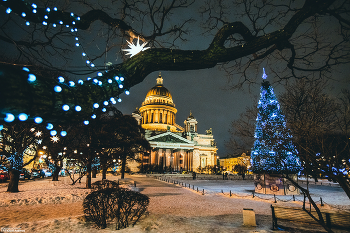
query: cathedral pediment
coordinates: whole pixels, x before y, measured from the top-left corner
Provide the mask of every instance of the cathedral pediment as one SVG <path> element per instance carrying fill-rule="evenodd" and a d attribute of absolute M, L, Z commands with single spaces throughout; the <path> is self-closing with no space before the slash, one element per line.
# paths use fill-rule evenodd
<path fill-rule="evenodd" d="M 186 139 L 171 132 L 167 132 L 162 134 L 161 134 L 148 138 L 148 141 L 151 142 L 157 142 L 174 143 L 179 143 L 192 144 L 194 143 Z"/>

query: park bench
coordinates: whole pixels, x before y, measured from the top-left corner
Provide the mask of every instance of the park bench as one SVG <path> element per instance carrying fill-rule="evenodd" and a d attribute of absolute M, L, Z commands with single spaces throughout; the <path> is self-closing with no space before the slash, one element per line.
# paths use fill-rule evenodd
<path fill-rule="evenodd" d="M 300 207 L 290 207 L 275 205 L 271 205 L 273 222 L 273 229 L 277 229 L 279 227 L 283 228 L 283 225 L 278 225 L 277 221 L 279 220 L 293 222 L 300 222 L 310 224 L 318 224 L 307 212 Z M 350 230 L 350 212 L 348 211 L 321 210 L 322 215 L 324 220 L 329 228 L 341 229 Z M 318 220 L 318 216 L 315 210 L 312 210 L 311 212 Z"/>

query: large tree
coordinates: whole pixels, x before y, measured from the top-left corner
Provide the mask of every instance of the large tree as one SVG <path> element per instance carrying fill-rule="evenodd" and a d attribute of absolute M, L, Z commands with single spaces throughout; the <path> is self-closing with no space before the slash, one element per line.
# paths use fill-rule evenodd
<path fill-rule="evenodd" d="M 14 124 L 5 125 L 5 126 L 0 132 L 0 153 L 1 157 L 6 157 L 6 161 L 2 161 L 8 166 L 10 178 L 7 191 L 10 192 L 19 192 L 18 185 L 20 172 L 22 171 L 23 167 L 28 165 L 36 159 L 38 155 L 38 148 L 41 143 L 42 129 L 36 125 L 24 122 L 17 122 Z M 29 155 L 30 159 L 25 162 L 23 160 L 24 155 Z"/>
<path fill-rule="evenodd" d="M 44 121 L 55 122 L 59 119 L 75 117 L 84 118 L 84 113 L 91 115 L 93 103 L 97 103 L 101 106 L 104 101 L 116 96 L 140 82 L 151 72 L 161 70 L 193 70 L 210 68 L 221 64 L 229 72 L 240 73 L 234 84 L 240 85 L 246 82 L 254 82 L 249 76 L 261 63 L 276 64 L 274 71 L 281 79 L 292 76 L 301 77 L 311 73 L 322 76 L 329 75 L 333 67 L 349 62 L 349 2 L 345 0 L 313 0 L 280 2 L 271 0 L 263 1 L 194 1 L 188 0 L 174 1 L 125 1 L 107 1 L 96 3 L 92 1 L 60 2 L 57 8 L 50 2 L 32 4 L 27 1 L 14 0 L 1 2 L 1 10 L 9 14 L 1 14 L 2 21 L 0 38 L 9 50 L 8 55 L 16 58 L 16 62 L 9 63 L 4 62 L 0 64 L 1 96 L 1 108 L 2 120 L 7 112 L 16 115 L 22 112 L 29 114 L 30 118 L 36 116 L 44 117 Z M 74 75 L 78 73 L 84 75 L 84 83 L 74 87 L 67 83 L 58 83 L 38 75 L 34 78 L 32 69 L 24 70 L 18 65 L 30 61 L 34 65 L 41 64 L 51 69 L 62 70 Z M 125 46 L 125 39 L 131 41 L 138 37 L 142 42 L 147 41 L 150 48 L 130 58 L 123 56 L 114 63 L 115 54 L 120 54 Z M 72 54 L 71 44 L 82 52 L 88 67 L 94 66 L 92 70 L 73 69 L 71 63 L 75 58 Z M 185 42 L 192 40 L 194 45 L 204 38 L 207 43 L 203 48 L 196 50 L 187 49 Z M 62 89 L 58 95 L 53 88 L 58 85 Z M 77 105 L 82 108 L 80 112 L 72 111 Z M 70 107 L 69 111 L 60 109 L 66 104 Z M 85 81 L 87 75 L 93 79 Z M 96 71 L 102 72 L 96 76 Z M 114 81 L 116 75 L 119 79 Z"/>

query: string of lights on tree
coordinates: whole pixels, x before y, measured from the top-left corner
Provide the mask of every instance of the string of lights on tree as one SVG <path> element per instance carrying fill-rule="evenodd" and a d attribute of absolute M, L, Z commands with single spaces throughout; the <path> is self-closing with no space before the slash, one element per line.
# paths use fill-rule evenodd
<path fill-rule="evenodd" d="M 258 105 L 259 112 L 256 120 L 255 141 L 251 153 L 251 159 L 252 169 L 254 173 L 286 174 L 290 173 L 293 174 L 298 173 L 301 169 L 301 164 L 297 155 L 298 153 L 292 141 L 292 136 L 290 132 L 287 128 L 285 118 L 281 111 L 280 106 L 272 87 L 269 82 L 265 80 L 267 76 L 263 68 L 263 80 L 261 87 L 260 99 Z"/>
<path fill-rule="evenodd" d="M 89 77 L 84 81 L 78 79 L 77 84 L 73 81 L 66 81 L 64 77 L 60 76 L 55 83 L 49 83 L 31 72 L 28 67 L 23 67 L 22 70 L 17 72 L 24 77 L 29 85 L 27 89 L 50 88 L 55 100 L 52 101 L 55 107 L 55 110 L 59 109 L 68 116 L 70 112 L 75 112 L 74 117 L 82 117 L 84 114 L 79 115 L 80 112 L 91 112 L 90 119 L 84 116 L 83 123 L 87 126 L 91 119 L 96 119 L 96 111 L 106 111 L 106 106 L 122 101 L 118 94 L 124 93 L 129 96 L 130 93 L 124 82 L 125 80 L 121 72 L 108 70 L 98 71 L 95 77 Z M 12 0 L 13 1 L 2 0 L 2 4 L 6 7 L 6 14 L 15 13 L 24 19 L 27 26 L 31 26 L 31 23 L 37 24 L 41 24 L 48 27 L 64 27 L 70 30 L 71 33 L 75 33 L 74 40 L 75 46 L 82 48 L 82 56 L 87 58 L 86 63 L 90 68 L 94 68 L 95 66 L 80 43 L 77 34 L 78 28 L 81 18 L 73 13 L 69 13 L 58 10 L 57 7 L 49 8 L 40 8 L 34 3 L 30 3 L 26 1 Z M 12 112 L 5 108 L 1 110 L 1 117 L 3 121 L 9 123 L 19 121 L 26 121 L 32 119 L 36 124 L 47 123 L 46 127 L 50 132 L 53 137 L 57 137 L 58 133 L 54 128 L 54 124 L 44 117 L 38 111 L 34 112 L 32 106 L 29 107 L 32 111 L 25 112 L 20 110 L 17 106 L 10 106 Z M 148 43 L 139 44 L 139 37 L 136 44 L 128 42 L 130 49 L 123 49 L 131 57 L 142 51 L 146 50 L 145 45 Z M 84 92 L 90 94 L 88 101 L 82 99 Z M 66 130 L 59 133 L 63 137 L 67 135 Z M 103 98 L 96 98 L 96 93 L 105 97 Z M 4 126 L 0 123 L 0 131 Z M 83 103 L 79 103 L 78 100 L 83 100 Z M 73 100 L 68 102 L 67 98 Z"/>

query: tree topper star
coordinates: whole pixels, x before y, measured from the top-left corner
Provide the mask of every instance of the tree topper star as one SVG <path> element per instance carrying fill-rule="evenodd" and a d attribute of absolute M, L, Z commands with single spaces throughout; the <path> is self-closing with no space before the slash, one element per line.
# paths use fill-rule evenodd
<path fill-rule="evenodd" d="M 139 38 L 138 36 L 137 43 L 136 45 L 127 41 L 129 45 L 128 45 L 130 49 L 122 49 L 122 51 L 124 51 L 129 52 L 125 55 L 130 55 L 130 57 L 132 57 L 142 51 L 144 51 L 150 48 L 151 47 L 144 47 L 146 46 L 148 42 L 142 43 L 142 45 L 139 44 Z"/>

